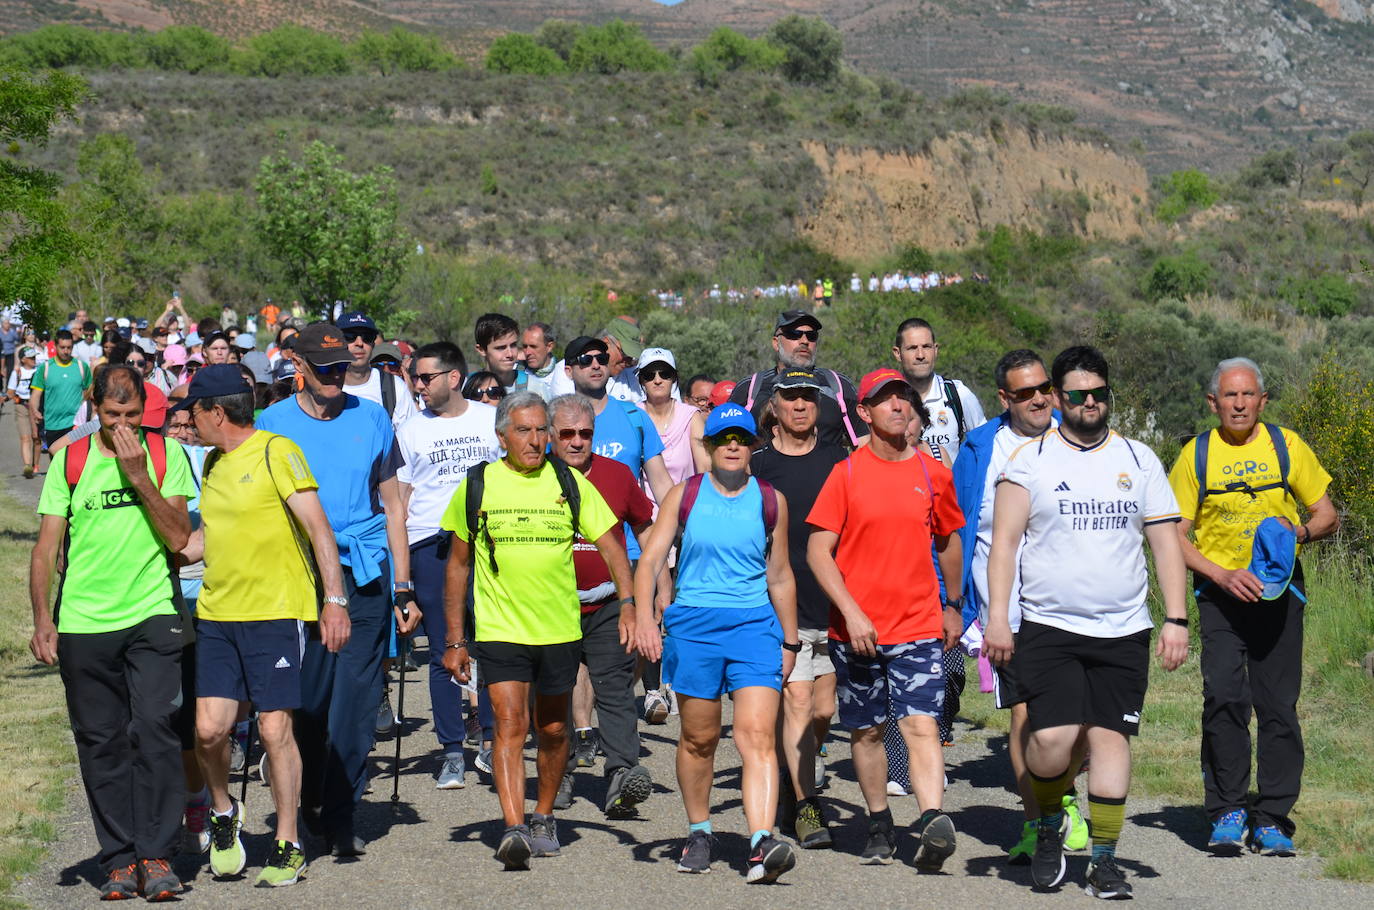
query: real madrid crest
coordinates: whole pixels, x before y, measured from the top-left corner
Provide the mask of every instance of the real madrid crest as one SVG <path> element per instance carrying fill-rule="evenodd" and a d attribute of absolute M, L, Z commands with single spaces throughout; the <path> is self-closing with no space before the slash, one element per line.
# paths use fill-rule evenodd
<path fill-rule="evenodd" d="M 939 412 L 938 419 L 939 424 L 943 426 L 949 423 L 949 412 L 943 409 Z"/>
<path fill-rule="evenodd" d="M 1117 484 L 1118 488 L 1123 492 L 1128 491 L 1132 488 L 1133 484 L 1132 480 L 1129 474 L 1123 472 L 1118 475 Z"/>

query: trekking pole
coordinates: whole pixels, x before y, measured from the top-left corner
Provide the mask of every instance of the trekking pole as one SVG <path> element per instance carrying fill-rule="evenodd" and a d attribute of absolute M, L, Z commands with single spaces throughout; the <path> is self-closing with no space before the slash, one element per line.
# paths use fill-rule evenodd
<path fill-rule="evenodd" d="M 404 729 L 404 704 L 406 673 L 407 669 L 404 651 L 404 637 L 397 633 L 397 663 L 399 667 L 399 685 L 396 714 L 395 751 L 393 769 L 393 790 L 391 800 L 393 807 L 399 802 L 399 779 L 402 741 Z M 409 619 L 409 603 L 413 596 L 407 592 L 401 592 L 398 597 L 403 622 Z"/>

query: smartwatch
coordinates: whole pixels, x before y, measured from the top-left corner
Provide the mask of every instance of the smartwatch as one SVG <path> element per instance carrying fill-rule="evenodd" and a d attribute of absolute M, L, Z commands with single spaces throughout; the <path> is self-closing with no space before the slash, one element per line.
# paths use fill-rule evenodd
<path fill-rule="evenodd" d="M 1186 629 L 1189 625 L 1189 620 L 1186 618 L 1166 617 L 1164 622 L 1167 623 L 1180 626 Z"/>
<path fill-rule="evenodd" d="M 783 648 L 794 653 L 800 653 L 803 646 L 801 642 L 790 643 L 785 641 L 781 644 Z"/>

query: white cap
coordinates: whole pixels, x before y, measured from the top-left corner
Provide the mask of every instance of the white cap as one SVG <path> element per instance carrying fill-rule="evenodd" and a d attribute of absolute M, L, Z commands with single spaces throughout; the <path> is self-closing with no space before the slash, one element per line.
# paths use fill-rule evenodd
<path fill-rule="evenodd" d="M 656 363 L 665 363 L 675 371 L 677 370 L 675 359 L 671 351 L 663 348 L 655 347 L 645 349 L 637 360 L 637 372 L 642 371 L 649 366 Z"/>
<path fill-rule="evenodd" d="M 130 328 L 130 322 L 128 318 L 121 317 L 116 320 L 116 324 L 118 328 Z"/>

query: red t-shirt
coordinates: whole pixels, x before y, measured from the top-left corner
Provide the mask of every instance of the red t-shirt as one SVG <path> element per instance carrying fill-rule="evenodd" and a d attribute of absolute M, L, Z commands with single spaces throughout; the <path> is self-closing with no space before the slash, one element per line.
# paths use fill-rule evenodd
<path fill-rule="evenodd" d="M 834 467 L 807 518 L 808 524 L 840 534 L 835 558 L 850 593 L 876 628 L 878 644 L 890 645 L 943 637 L 938 581 L 932 554 L 932 517 L 934 534 L 949 535 L 966 523 L 957 502 L 951 470 L 922 452 L 902 462 L 886 462 L 864 447 Z M 843 641 L 850 640 L 840 612 L 832 608 L 829 637 Z M 932 509 L 928 487 L 934 487 L 934 504 Z"/>
<path fill-rule="evenodd" d="M 584 475 L 601 494 L 615 516 L 622 521 L 610 530 L 621 545 L 625 546 L 624 523 L 636 526 L 651 520 L 653 516 L 653 504 L 644 494 L 631 470 L 620 462 L 594 454 L 588 470 Z M 609 570 L 594 544 L 587 541 L 579 535 L 572 548 L 578 590 L 588 591 L 612 580 Z M 582 613 L 591 613 L 602 604 L 582 604 Z"/>

